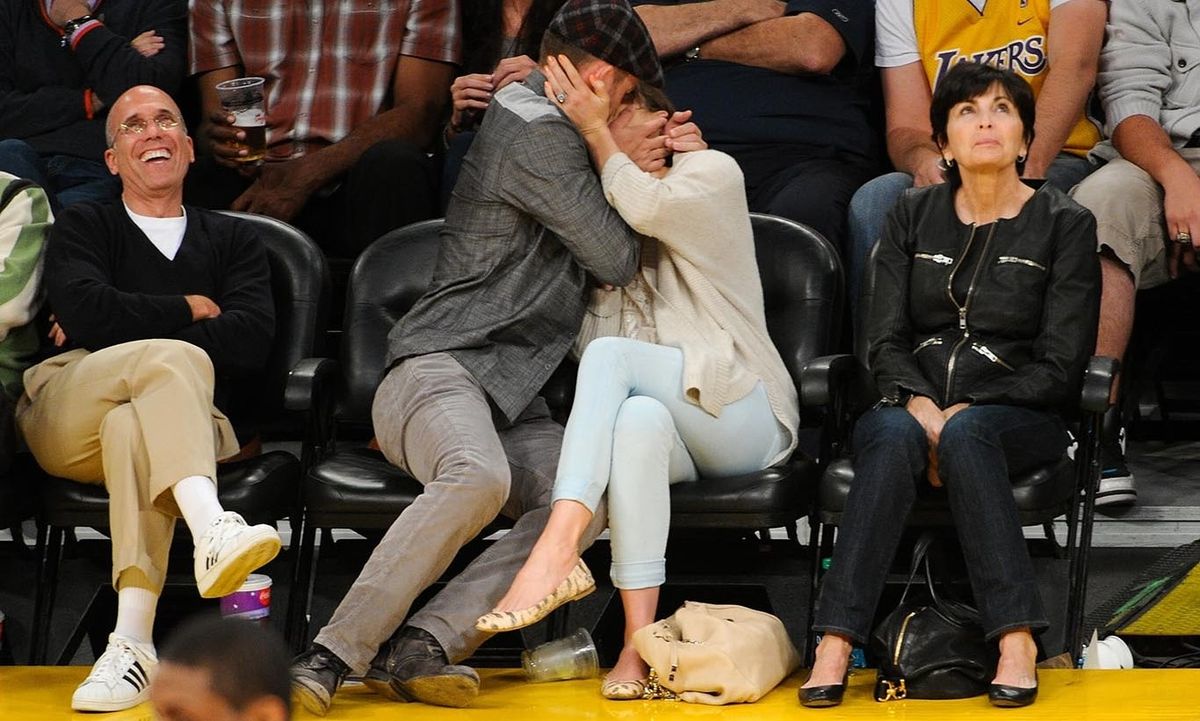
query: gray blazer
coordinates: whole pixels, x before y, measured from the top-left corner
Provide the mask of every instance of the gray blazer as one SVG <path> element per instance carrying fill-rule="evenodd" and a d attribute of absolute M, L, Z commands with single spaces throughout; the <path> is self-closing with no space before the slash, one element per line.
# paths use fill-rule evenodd
<path fill-rule="evenodd" d="M 545 77 L 535 70 L 522 84 L 513 84 L 496 93 L 464 162 L 450 202 L 431 288 L 389 333 L 389 368 L 407 357 L 447 351 L 472 374 L 511 423 L 525 409 L 569 350 L 584 315 L 586 290 L 594 281 L 621 286 L 629 282 L 637 269 L 639 239 L 606 201 L 581 135 L 542 92 Z"/>

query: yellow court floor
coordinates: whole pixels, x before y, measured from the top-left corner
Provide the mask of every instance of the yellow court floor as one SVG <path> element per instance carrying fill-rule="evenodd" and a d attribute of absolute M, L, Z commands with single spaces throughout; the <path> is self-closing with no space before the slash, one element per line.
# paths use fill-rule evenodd
<path fill-rule="evenodd" d="M 957 701 L 908 701 L 877 704 L 870 698 L 874 672 L 860 672 L 852 676 L 846 700 L 839 708 L 803 709 L 796 700 L 796 691 L 804 675 L 798 673 L 764 699 L 752 705 L 712 707 L 665 701 L 611 702 L 598 696 L 598 680 L 534 684 L 525 683 L 519 670 L 482 670 L 483 688 L 475 705 L 467 709 L 443 709 L 414 704 L 393 704 L 359 686 L 347 686 L 338 695 L 327 720 L 480 721 L 530 721 L 537 718 L 570 721 L 646 720 L 651 721 L 768 721 L 803 718 L 831 721 L 850 719 L 897 721 L 953 721 L 957 719 L 1045 719 L 1049 721 L 1124 721 L 1128 719 L 1150 719 L 1166 721 L 1200 721 L 1200 669 L 1100 671 L 1040 670 L 1041 692 L 1036 705 L 1022 709 L 993 709 L 983 697 Z M 154 715 L 148 704 L 127 711 L 108 714 L 73 714 L 67 708 L 72 691 L 89 670 L 85 667 L 0 667 L 0 721 L 67 719 L 98 721 L 151 721 Z M 301 709 L 295 716 L 300 719 L 313 718 Z"/>

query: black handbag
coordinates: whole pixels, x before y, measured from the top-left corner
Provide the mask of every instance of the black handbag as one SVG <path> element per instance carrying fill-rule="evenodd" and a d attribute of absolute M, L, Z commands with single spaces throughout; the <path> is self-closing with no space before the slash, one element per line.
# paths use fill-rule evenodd
<path fill-rule="evenodd" d="M 898 700 L 907 698 L 930 699 L 967 698 L 985 693 L 994 674 L 998 658 L 998 644 L 986 641 L 977 610 L 969 605 L 939 596 L 935 588 L 928 552 L 933 538 L 928 533 L 919 539 L 914 547 L 910 575 L 898 606 L 881 622 L 872 635 L 870 648 L 878 663 L 878 673 L 874 691 L 876 701 Z M 924 572 L 926 600 L 909 600 L 917 572 Z"/>

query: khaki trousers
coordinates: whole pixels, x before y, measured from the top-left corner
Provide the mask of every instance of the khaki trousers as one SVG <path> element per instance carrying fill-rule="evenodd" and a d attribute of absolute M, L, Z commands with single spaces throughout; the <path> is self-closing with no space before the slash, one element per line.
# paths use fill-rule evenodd
<path fill-rule="evenodd" d="M 125 343 L 91 353 L 80 348 L 47 360 L 25 371 L 25 392 L 17 407 L 17 426 L 39 464 L 47 473 L 83 483 L 103 484 L 108 491 L 110 531 L 113 543 L 113 582 L 116 587 L 139 586 L 159 593 L 165 580 L 168 554 L 178 511 L 170 488 L 189 475 L 216 479 L 216 460 L 236 454 L 238 446 L 230 421 L 213 406 L 214 373 L 210 359 L 202 349 L 182 341 L 159 339 Z"/>
<path fill-rule="evenodd" d="M 1130 271 L 1138 289 L 1156 287 L 1169 281 L 1167 245 L 1170 241 L 1164 218 L 1164 195 L 1162 187 L 1142 168 L 1122 158 L 1116 158 L 1089 176 L 1072 190 L 1072 198 L 1094 214 L 1097 224 L 1098 246 L 1108 248 Z M 1191 166 L 1200 175 L 1200 148 L 1183 148 L 1176 150 Z"/>

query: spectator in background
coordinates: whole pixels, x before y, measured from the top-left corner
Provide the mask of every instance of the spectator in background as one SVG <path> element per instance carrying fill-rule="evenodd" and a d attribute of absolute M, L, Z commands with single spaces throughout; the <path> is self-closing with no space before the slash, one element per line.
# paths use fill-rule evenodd
<path fill-rule="evenodd" d="M 105 148 L 104 127 L 108 108 L 123 92 L 138 84 L 154 85 L 174 95 L 185 74 L 187 9 L 185 0 L 105 0 L 100 14 L 97 0 L 13 0 L 0 8 L 0 170 L 34 181 L 44 189 L 55 209 L 86 200 L 115 200 L 120 194 L 120 182 L 107 171 L 103 159 Z"/>
<path fill-rule="evenodd" d="M 676 107 L 691 108 L 711 147 L 733 156 L 744 173 L 750 211 L 775 214 L 810 225 L 840 248 L 843 237 L 847 204 L 856 189 L 876 172 L 876 136 L 869 121 L 873 10 L 868 0 L 646 0 L 636 8 L 646 23 L 665 66 L 667 92 Z"/>
<path fill-rule="evenodd" d="M 451 86 L 452 113 L 443 133 L 446 146 L 446 154 L 441 186 L 442 208 L 447 206 L 463 159 L 493 94 L 512 82 L 521 82 L 535 68 L 543 33 L 563 0 L 476 0 L 463 6 L 463 74 L 455 79 Z"/>
<path fill-rule="evenodd" d="M 188 201 L 209 208 L 229 208 L 263 214 L 300 225 L 332 255 L 350 258 L 387 230 L 437 215 L 440 165 L 427 151 L 435 145 L 452 75 L 460 57 L 458 0 L 398 0 L 389 4 L 367 0 L 347 0 L 301 3 L 288 0 L 264 0 L 249 8 L 237 0 L 194 3 L 192 14 L 192 73 L 198 73 L 203 117 L 199 131 L 202 158 L 188 179 Z M 265 77 L 267 159 L 261 164 L 239 165 L 233 139 L 245 133 L 234 128 L 215 91 L 217 83 L 242 76 Z"/>
<path fill-rule="evenodd" d="M 876 65 L 880 67 L 886 109 L 887 151 L 897 171 L 874 179 L 857 192 L 851 202 L 848 223 L 851 245 L 846 279 L 852 307 L 857 304 L 865 260 L 882 233 L 886 215 L 904 190 L 945 181 L 929 120 L 930 99 L 939 81 L 953 65 L 966 59 L 1014 70 L 1031 83 L 1037 104 L 1036 138 L 1024 160 L 1023 178 L 1042 179 L 1066 193 L 1093 169 L 1086 156 L 1100 138 L 1099 127 L 1086 116 L 1086 107 L 1095 80 L 1108 3 L 1104 0 L 1023 0 L 1019 3 L 977 0 L 878 0 L 876 4 Z"/>
<path fill-rule="evenodd" d="M 1096 146 L 1095 155 L 1109 162 L 1075 188 L 1074 199 L 1095 213 L 1101 254 L 1102 294 L 1096 354 L 1123 359 L 1133 327 L 1136 290 L 1156 286 L 1196 269 L 1196 250 L 1200 242 L 1200 77 L 1193 70 L 1200 58 L 1191 49 L 1200 46 L 1200 22 L 1186 3 L 1131 0 L 1111 4 L 1107 41 L 1100 58 L 1099 91 L 1111 140 Z M 1128 505 L 1136 502 L 1137 491 L 1122 450 L 1120 425 L 1114 407 L 1106 419 L 1101 440 L 1102 475 L 1096 505 Z"/>
<path fill-rule="evenodd" d="M 45 238 L 51 227 L 52 217 L 45 191 L 30 182 L 0 171 L 0 475 L 8 470 L 15 444 L 13 429 L 13 409 L 22 389 L 21 375 L 38 351 L 39 343 L 35 326 L 30 323 L 36 314 L 41 300 L 40 286 Z"/>
<path fill-rule="evenodd" d="M 279 535 L 270 525 L 248 526 L 238 513 L 224 511 L 216 494 L 216 462 L 239 452 L 231 423 L 214 402 L 234 379 L 252 377 L 266 362 L 275 325 L 266 251 L 248 223 L 181 204 L 184 178 L 194 154 L 177 106 L 162 90 L 139 85 L 116 99 L 108 116 L 106 164 L 122 180 L 122 203 L 78 203 L 57 216 L 45 258 L 47 300 L 57 320 L 50 337 L 64 351 L 27 370 L 16 414 L 17 426 L 39 465 L 49 474 L 107 488 L 113 551 L 112 579 L 118 597 L 116 625 L 106 649 L 72 697 L 72 708 L 83 711 L 117 711 L 144 702 L 157 661 L 152 636 L 156 607 L 165 579 L 170 544 L 178 516 L 183 516 L 194 540 L 195 579 L 201 596 L 218 597 L 236 590 L 251 572 L 273 558 L 280 548 Z"/>
<path fill-rule="evenodd" d="M 204 617 L 188 622 L 173 634 L 161 653 L 158 672 L 151 686 L 151 702 L 160 721 L 287 721 L 292 717 L 287 652 L 282 639 L 267 628 L 251 622 L 213 617 Z"/>

